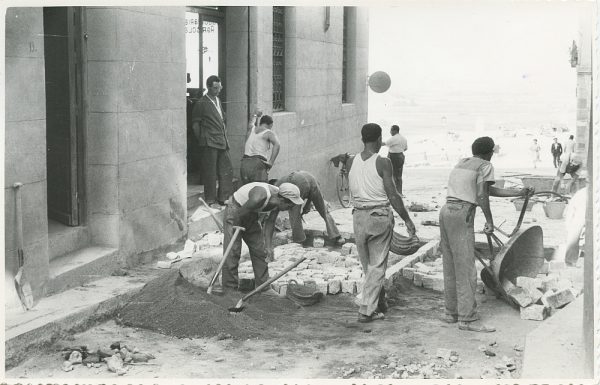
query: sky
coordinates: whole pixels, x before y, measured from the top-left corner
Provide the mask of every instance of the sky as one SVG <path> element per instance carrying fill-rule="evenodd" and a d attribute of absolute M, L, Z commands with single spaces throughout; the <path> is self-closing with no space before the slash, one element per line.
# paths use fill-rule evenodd
<path fill-rule="evenodd" d="M 453 130 L 485 130 L 496 127 L 530 129 L 559 125 L 574 129 L 576 104 L 576 70 L 571 68 L 569 51 L 573 40 L 578 40 L 580 13 L 593 4 L 572 1 L 532 2 L 407 2 L 395 7 L 369 7 L 369 72 L 386 71 L 392 79 L 392 85 L 386 93 L 380 94 L 369 91 L 369 120 L 377 121 L 385 126 L 394 122 L 410 130 L 434 129 Z"/>

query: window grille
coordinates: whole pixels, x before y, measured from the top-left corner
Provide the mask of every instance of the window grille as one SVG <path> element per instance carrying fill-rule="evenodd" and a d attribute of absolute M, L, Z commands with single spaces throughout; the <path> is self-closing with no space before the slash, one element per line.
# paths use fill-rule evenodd
<path fill-rule="evenodd" d="M 285 52 L 285 26 L 284 22 L 285 16 L 285 7 L 275 6 L 273 8 L 273 32 L 272 30 L 273 40 L 272 48 L 273 54 L 273 65 L 272 69 L 273 77 L 273 111 L 283 111 L 285 108 L 285 91 L 284 87 L 285 81 L 285 62 L 284 58 Z"/>

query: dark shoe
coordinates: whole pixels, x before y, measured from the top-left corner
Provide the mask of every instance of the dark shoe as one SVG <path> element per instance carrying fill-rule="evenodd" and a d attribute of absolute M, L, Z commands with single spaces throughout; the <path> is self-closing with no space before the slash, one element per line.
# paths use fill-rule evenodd
<path fill-rule="evenodd" d="M 388 311 L 389 307 L 388 303 L 386 299 L 382 299 L 384 300 L 380 300 L 376 309 L 375 312 L 381 313 L 385 313 Z"/>
<path fill-rule="evenodd" d="M 452 324 L 453 323 L 457 323 L 458 321 L 458 316 L 454 316 L 447 314 L 444 315 L 444 316 L 440 318 L 440 320 L 446 323 Z"/>
<path fill-rule="evenodd" d="M 368 316 L 367 316 L 363 314 L 359 313 L 358 320 L 356 320 L 360 323 L 368 323 L 373 321 L 376 320 L 384 319 L 385 317 L 383 313 L 377 312 L 375 312 Z"/>
<path fill-rule="evenodd" d="M 480 321 L 477 321 L 467 322 L 461 321 L 457 327 L 461 330 L 477 332 L 483 332 L 485 333 L 494 332 L 497 330 L 493 327 L 482 324 Z"/>

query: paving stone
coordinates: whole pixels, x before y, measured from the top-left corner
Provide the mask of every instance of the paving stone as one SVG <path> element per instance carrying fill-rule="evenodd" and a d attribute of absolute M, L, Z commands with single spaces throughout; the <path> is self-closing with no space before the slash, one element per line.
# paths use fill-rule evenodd
<path fill-rule="evenodd" d="M 550 307 L 557 309 L 575 300 L 575 297 L 573 293 L 570 288 L 553 293 L 546 298 L 546 299 Z"/>
<path fill-rule="evenodd" d="M 424 274 L 422 278 L 422 286 L 427 289 L 433 289 L 434 281 L 434 276 L 432 275 Z"/>
<path fill-rule="evenodd" d="M 564 261 L 549 261 L 548 270 L 549 273 L 559 272 L 558 271 L 566 269 L 566 265 Z"/>
<path fill-rule="evenodd" d="M 328 293 L 331 294 L 338 294 L 341 290 L 341 282 L 342 281 L 333 279 L 328 282 Z"/>
<path fill-rule="evenodd" d="M 315 237 L 313 240 L 313 242 L 312 246 L 316 248 L 320 248 L 324 247 L 324 239 L 319 237 Z"/>
<path fill-rule="evenodd" d="M 456 351 L 449 349 L 442 348 L 438 348 L 436 351 L 436 357 L 445 359 L 446 360 L 450 360 L 450 357 L 453 356 L 458 356 L 458 354 Z"/>
<path fill-rule="evenodd" d="M 555 289 L 558 283 L 558 276 L 554 274 L 549 274 L 544 278 L 542 280 L 542 284 L 541 291 L 545 293 L 549 290 Z"/>
<path fill-rule="evenodd" d="M 414 285 L 419 287 L 423 286 L 423 278 L 425 274 L 421 273 L 422 272 L 415 271 L 413 275 L 413 283 Z"/>
<path fill-rule="evenodd" d="M 516 280 L 516 286 L 529 290 L 540 289 L 542 288 L 542 280 L 538 278 L 534 278 L 523 276 L 519 276 Z"/>
<path fill-rule="evenodd" d="M 415 270 L 414 268 L 407 267 L 402 269 L 402 276 L 412 281 Z"/>
<path fill-rule="evenodd" d="M 520 310 L 520 318 L 524 320 L 533 320 L 542 321 L 547 318 L 550 314 L 550 309 L 543 305 L 532 304 L 526 307 L 522 307 Z"/>
<path fill-rule="evenodd" d="M 514 300 L 522 307 L 526 307 L 532 303 L 532 299 L 524 289 L 519 287 L 515 287 L 508 291 L 507 292 L 508 295 Z"/>
<path fill-rule="evenodd" d="M 342 291 L 343 293 L 356 294 L 356 281 L 352 280 L 345 280 L 341 282 L 342 287 Z"/>
<path fill-rule="evenodd" d="M 444 292 L 444 280 L 443 275 L 435 275 L 434 277 L 432 289 L 437 292 Z"/>
<path fill-rule="evenodd" d="M 429 266 L 428 266 L 421 262 L 417 262 L 413 267 L 419 272 L 424 274 L 428 274 L 432 272 L 434 270 Z"/>
<path fill-rule="evenodd" d="M 555 290 L 556 291 L 561 291 L 565 289 L 569 289 L 573 287 L 573 283 L 568 279 L 559 279 L 556 285 Z"/>
<path fill-rule="evenodd" d="M 348 275 L 349 280 L 350 279 L 359 280 L 361 279 L 363 275 L 361 271 L 352 270 Z"/>
<path fill-rule="evenodd" d="M 353 243 L 346 243 L 342 245 L 341 250 L 341 254 L 344 255 L 349 255 L 351 252 L 353 247 L 355 247 L 355 244 Z"/>
<path fill-rule="evenodd" d="M 543 293 L 539 290 L 535 288 L 532 289 L 528 288 L 523 288 L 524 292 L 531 298 L 531 302 L 533 303 L 537 303 L 541 298 L 543 295 Z"/>
<path fill-rule="evenodd" d="M 328 291 L 328 284 L 326 281 L 322 280 L 316 280 L 316 286 L 317 290 L 321 292 L 325 295 L 327 295 Z"/>
<path fill-rule="evenodd" d="M 542 297 L 538 300 L 537 304 L 539 304 L 543 305 L 547 307 L 550 307 L 550 305 L 547 298 L 551 295 L 555 294 L 554 293 L 554 291 L 550 290 L 546 292 L 542 295 Z"/>
<path fill-rule="evenodd" d="M 356 281 L 356 290 L 357 294 L 362 292 L 362 291 L 364 284 L 364 280 L 360 279 L 362 280 Z"/>
<path fill-rule="evenodd" d="M 352 258 L 346 258 L 344 262 L 344 267 L 349 268 L 353 268 L 351 267 L 357 266 L 361 263 L 360 262 Z"/>
<path fill-rule="evenodd" d="M 319 254 L 317 258 L 317 262 L 320 264 L 331 264 L 335 262 L 336 261 L 336 257 L 335 256 L 328 253 L 321 253 L 323 254 Z"/>

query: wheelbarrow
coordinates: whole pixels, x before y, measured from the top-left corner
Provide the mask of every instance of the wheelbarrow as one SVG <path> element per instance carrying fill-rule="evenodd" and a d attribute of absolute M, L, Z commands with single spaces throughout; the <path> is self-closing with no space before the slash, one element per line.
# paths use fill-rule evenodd
<path fill-rule="evenodd" d="M 529 198 L 527 195 L 517 224 L 512 232 L 508 234 L 497 228 L 495 229 L 509 239 L 506 243 L 502 242 L 494 233 L 486 234 L 490 253 L 490 260 L 487 264 L 480 255 L 476 253 L 478 259 L 484 267 L 481 273 L 481 278 L 485 285 L 499 297 L 503 298 L 510 304 L 516 307 L 520 306 L 507 293 L 503 283 L 509 280 L 512 284 L 516 284 L 516 278 L 520 276 L 535 278 L 539 272 L 544 263 L 543 232 L 540 226 L 532 226 L 525 229 L 520 229 Z M 496 253 L 492 244 L 492 238 L 499 248 Z"/>

